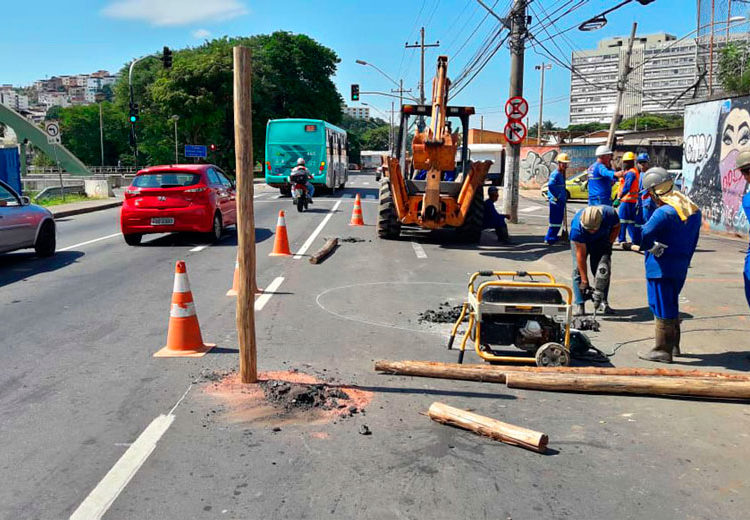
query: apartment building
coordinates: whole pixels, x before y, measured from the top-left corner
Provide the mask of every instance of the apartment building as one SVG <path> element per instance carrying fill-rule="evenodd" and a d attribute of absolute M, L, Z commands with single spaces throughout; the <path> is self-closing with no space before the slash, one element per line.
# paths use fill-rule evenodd
<path fill-rule="evenodd" d="M 362 119 L 366 120 L 370 119 L 370 107 L 358 107 L 346 106 L 344 108 L 344 112 L 351 117 L 358 119 Z"/>

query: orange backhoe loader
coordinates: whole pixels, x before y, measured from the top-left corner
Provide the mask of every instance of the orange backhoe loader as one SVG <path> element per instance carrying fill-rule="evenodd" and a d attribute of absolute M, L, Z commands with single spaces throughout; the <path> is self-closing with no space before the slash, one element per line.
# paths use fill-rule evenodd
<path fill-rule="evenodd" d="M 481 235 L 483 216 L 483 185 L 492 162 L 488 161 L 477 163 L 468 160 L 469 116 L 474 114 L 474 107 L 447 106 L 450 81 L 447 76 L 448 56 L 439 56 L 437 63 L 437 73 L 433 81 L 432 105 L 403 105 L 395 155 L 388 158 L 386 176 L 381 182 L 377 233 L 380 238 L 394 239 L 399 237 L 402 226 L 415 226 L 426 229 L 455 228 L 459 239 L 468 242 L 478 242 Z M 415 117 L 421 119 L 430 118 L 429 126 L 419 129 L 412 138 L 412 159 L 407 161 L 406 150 L 410 120 Z M 460 119 L 463 136 L 451 132 L 451 125 L 447 119 L 452 117 Z M 462 152 L 457 159 L 459 144 Z"/>

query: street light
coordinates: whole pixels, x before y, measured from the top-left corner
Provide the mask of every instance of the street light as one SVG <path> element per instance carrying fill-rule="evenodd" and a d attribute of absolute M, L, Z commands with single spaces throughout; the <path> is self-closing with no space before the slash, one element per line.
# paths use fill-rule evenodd
<path fill-rule="evenodd" d="M 373 68 L 393 83 L 398 87 L 396 90 L 391 90 L 391 92 L 395 92 L 399 94 L 400 106 L 403 105 L 403 94 L 411 91 L 411 89 L 407 90 L 403 90 L 403 78 L 397 82 L 391 77 L 382 70 L 373 64 L 360 59 L 356 59 L 355 62 L 360 65 L 365 66 L 369 66 Z M 415 97 L 410 96 L 406 96 L 416 102 L 418 102 Z"/>
<path fill-rule="evenodd" d="M 174 140 L 175 164 L 179 164 L 178 155 L 178 144 L 177 127 L 177 123 L 180 118 L 179 115 L 172 115 L 170 119 L 174 122 Z"/>
<path fill-rule="evenodd" d="M 373 68 L 380 73 L 390 81 L 396 85 L 398 87 L 400 87 L 399 83 L 397 82 L 387 74 L 379 68 L 373 64 L 360 59 L 355 60 L 355 62 L 360 65 L 365 66 L 369 66 Z"/>
<path fill-rule="evenodd" d="M 549 70 L 552 68 L 552 64 L 547 64 L 543 62 L 541 65 L 536 65 L 534 70 L 540 70 L 541 72 L 540 92 L 539 111 L 539 119 L 537 131 L 537 144 L 541 146 L 542 142 L 543 109 L 544 92 L 544 88 L 545 70 Z"/>

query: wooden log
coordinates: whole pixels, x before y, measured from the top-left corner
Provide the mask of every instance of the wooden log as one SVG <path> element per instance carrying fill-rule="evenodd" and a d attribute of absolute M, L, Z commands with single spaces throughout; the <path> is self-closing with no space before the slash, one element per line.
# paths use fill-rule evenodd
<path fill-rule="evenodd" d="M 546 434 L 521 427 L 483 416 L 438 402 L 434 402 L 428 410 L 428 414 L 431 419 L 444 424 L 450 424 L 505 443 L 522 447 L 542 453 L 546 451 L 549 438 Z"/>
<path fill-rule="evenodd" d="M 622 376 L 650 376 L 716 378 L 741 381 L 750 381 L 750 375 L 703 371 L 661 368 L 607 367 L 545 367 L 506 365 L 472 364 L 464 364 L 423 361 L 394 361 L 382 360 L 375 363 L 375 370 L 393 374 L 450 379 L 469 380 L 505 383 L 505 373 L 523 372 L 528 373 L 547 373 Z"/>
<path fill-rule="evenodd" d="M 338 243 L 338 238 L 331 238 L 326 241 L 323 247 L 309 258 L 310 264 L 318 264 L 329 255 L 331 254 L 333 250 L 337 247 Z"/>
<path fill-rule="evenodd" d="M 514 388 L 553 391 L 562 391 L 592 393 L 653 395 L 691 396 L 728 399 L 750 399 L 750 381 L 740 381 L 717 378 L 642 376 L 613 376 L 570 374 L 539 374 L 519 372 L 506 373 L 506 381 L 508 388 Z"/>

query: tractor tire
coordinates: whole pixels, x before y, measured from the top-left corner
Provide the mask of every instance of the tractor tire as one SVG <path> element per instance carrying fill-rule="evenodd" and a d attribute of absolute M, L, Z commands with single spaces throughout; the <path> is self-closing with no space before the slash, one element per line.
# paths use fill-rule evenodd
<path fill-rule="evenodd" d="M 477 243 L 480 241 L 483 227 L 484 213 L 483 190 L 480 188 L 476 193 L 462 226 L 456 228 L 456 236 L 459 241 L 465 243 Z"/>
<path fill-rule="evenodd" d="M 378 219 L 376 228 L 378 237 L 382 239 L 394 240 L 399 238 L 401 230 L 401 224 L 398 220 L 395 206 L 392 195 L 389 181 L 384 179 L 380 187 L 379 198 Z"/>

